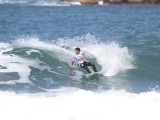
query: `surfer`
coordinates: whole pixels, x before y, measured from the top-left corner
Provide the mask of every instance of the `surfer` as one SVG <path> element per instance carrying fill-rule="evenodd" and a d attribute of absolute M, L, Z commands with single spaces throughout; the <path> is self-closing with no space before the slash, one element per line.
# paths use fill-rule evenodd
<path fill-rule="evenodd" d="M 91 62 L 86 61 L 84 60 L 85 54 L 86 53 L 81 53 L 81 52 L 80 48 L 76 47 L 78 48 L 75 48 L 75 53 L 73 57 L 73 60 L 71 62 L 70 68 L 71 67 L 74 65 L 74 62 L 77 62 L 80 67 L 84 69 L 89 73 L 91 73 L 91 72 L 88 67 L 88 66 L 92 66 L 92 67 L 95 73 L 96 71 L 97 73 L 97 70 L 95 66 L 96 65 Z"/>

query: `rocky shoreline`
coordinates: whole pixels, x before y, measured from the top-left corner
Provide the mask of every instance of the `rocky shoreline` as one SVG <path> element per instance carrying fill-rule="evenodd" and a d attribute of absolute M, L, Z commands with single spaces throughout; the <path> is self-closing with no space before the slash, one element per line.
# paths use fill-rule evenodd
<path fill-rule="evenodd" d="M 102 0 L 104 1 L 100 0 L 61 0 L 61 2 L 64 2 L 65 1 L 74 3 L 75 1 L 76 3 L 79 2 L 81 4 L 160 4 L 160 0 Z"/>
<path fill-rule="evenodd" d="M 160 2 L 160 0 L 105 0 L 105 2 L 109 3 L 118 4 L 122 3 L 131 4 L 159 4 Z"/>

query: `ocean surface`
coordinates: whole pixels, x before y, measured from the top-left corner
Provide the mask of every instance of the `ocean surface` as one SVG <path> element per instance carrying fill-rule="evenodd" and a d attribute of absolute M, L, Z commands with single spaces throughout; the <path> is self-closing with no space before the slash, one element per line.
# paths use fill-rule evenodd
<path fill-rule="evenodd" d="M 0 0 L 0 115 L 0 119 L 7 120 L 15 119 L 18 120 L 103 120 L 117 120 L 121 119 L 126 120 L 159 120 L 160 102 L 160 5 L 107 5 L 71 6 L 57 5 L 56 1 L 46 0 Z M 87 78 L 86 72 L 75 64 L 72 70 L 69 67 L 74 51 L 74 47 L 80 47 L 82 51 L 86 53 L 86 60 L 96 63 L 97 69 L 103 74 Z"/>

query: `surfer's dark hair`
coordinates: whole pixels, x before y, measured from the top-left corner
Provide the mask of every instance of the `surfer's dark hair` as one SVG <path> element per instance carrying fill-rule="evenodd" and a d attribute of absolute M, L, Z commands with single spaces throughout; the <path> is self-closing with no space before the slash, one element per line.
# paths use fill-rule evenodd
<path fill-rule="evenodd" d="M 80 51 L 80 48 L 78 47 L 76 48 L 75 49 L 75 50 Z"/>

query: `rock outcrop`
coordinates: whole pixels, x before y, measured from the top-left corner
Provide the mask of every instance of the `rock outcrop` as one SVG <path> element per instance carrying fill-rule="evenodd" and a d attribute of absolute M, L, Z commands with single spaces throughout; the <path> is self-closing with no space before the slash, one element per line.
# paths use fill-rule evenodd
<path fill-rule="evenodd" d="M 98 1 L 100 0 L 61 0 L 61 2 L 65 1 L 70 2 L 80 2 L 82 4 L 98 4 Z"/>
<path fill-rule="evenodd" d="M 77 0 L 82 4 L 98 4 L 98 0 Z"/>
<path fill-rule="evenodd" d="M 160 0 L 104 0 L 103 1 L 105 3 L 112 4 L 160 4 Z M 60 0 L 62 1 L 75 2 L 80 2 L 82 4 L 96 4 L 100 3 L 98 2 L 103 0 Z"/>
<path fill-rule="evenodd" d="M 106 0 L 104 1 L 105 3 L 116 4 L 124 3 L 129 4 L 144 4 L 142 3 L 147 4 L 156 4 L 160 3 L 160 0 Z"/>

